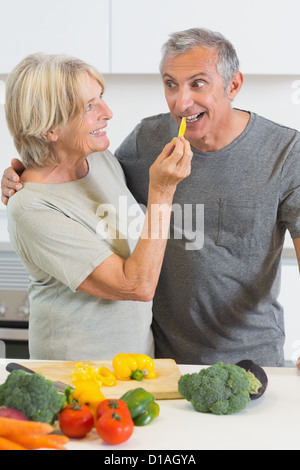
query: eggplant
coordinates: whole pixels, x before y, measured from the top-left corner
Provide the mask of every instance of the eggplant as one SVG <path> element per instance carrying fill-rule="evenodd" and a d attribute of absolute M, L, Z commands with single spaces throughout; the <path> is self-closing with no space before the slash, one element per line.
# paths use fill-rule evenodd
<path fill-rule="evenodd" d="M 257 364 L 251 360 L 243 360 L 239 362 L 236 365 L 250 372 L 258 379 L 261 384 L 261 386 L 258 391 L 258 392 L 254 394 L 250 394 L 250 399 L 253 400 L 260 398 L 265 392 L 267 388 L 268 384 L 268 378 L 266 372 Z"/>

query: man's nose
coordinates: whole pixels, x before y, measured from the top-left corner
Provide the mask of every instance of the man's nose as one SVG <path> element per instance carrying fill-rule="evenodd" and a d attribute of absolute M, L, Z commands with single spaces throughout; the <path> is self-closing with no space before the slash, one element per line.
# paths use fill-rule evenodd
<path fill-rule="evenodd" d="M 182 112 L 183 112 L 192 106 L 194 102 L 190 91 L 184 88 L 178 91 L 178 94 L 176 102 L 176 107 L 177 111 Z"/>

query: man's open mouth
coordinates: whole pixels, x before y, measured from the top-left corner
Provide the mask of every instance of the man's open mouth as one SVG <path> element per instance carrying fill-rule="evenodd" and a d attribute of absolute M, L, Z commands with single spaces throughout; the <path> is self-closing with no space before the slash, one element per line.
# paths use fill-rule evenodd
<path fill-rule="evenodd" d="M 204 114 L 204 112 L 201 113 L 188 116 L 186 116 L 186 122 L 189 123 L 193 123 L 199 120 Z"/>

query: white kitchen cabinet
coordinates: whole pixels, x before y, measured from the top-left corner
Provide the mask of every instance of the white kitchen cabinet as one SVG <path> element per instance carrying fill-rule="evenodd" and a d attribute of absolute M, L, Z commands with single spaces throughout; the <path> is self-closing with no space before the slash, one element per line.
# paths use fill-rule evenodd
<path fill-rule="evenodd" d="M 286 335 L 285 346 L 285 359 L 289 362 L 294 362 L 300 355 L 300 278 L 298 265 L 296 260 L 290 260 L 290 264 L 286 264 L 283 260 L 282 273 L 282 281 L 281 290 L 279 298 L 280 303 L 283 305 L 285 313 L 285 331 Z"/>
<path fill-rule="evenodd" d="M 4 74 L 9 73 L 14 66 L 27 55 L 35 52 L 56 53 L 65 53 L 82 59 L 97 67 L 103 73 L 107 73 L 109 69 L 109 59 L 110 55 L 109 44 L 110 27 L 109 12 L 110 5 L 109 0 L 53 0 L 49 2 L 38 0 L 11 0 L 7 2 L 1 1 L 0 10 L 1 23 L 0 34 L 0 73 Z"/>
<path fill-rule="evenodd" d="M 234 44 L 241 62 L 241 71 L 246 74 L 300 74 L 300 30 L 299 26 L 300 8 L 300 0 L 253 0 L 248 2 L 237 0 L 212 0 L 208 2 L 203 0 L 153 0 L 149 1 L 139 0 L 111 0 L 112 28 L 111 35 L 112 73 L 157 73 L 160 59 L 162 44 L 168 39 L 168 35 L 172 32 L 193 27 L 203 27 L 221 32 Z"/>
<path fill-rule="evenodd" d="M 1 26 L 0 31 L 0 73 L 7 74 L 25 55 L 39 51 L 50 53 L 67 53 L 81 58 L 97 66 L 102 73 L 157 73 L 160 59 L 161 47 L 171 32 L 198 26 L 220 31 L 232 41 L 236 48 L 241 61 L 241 70 L 248 74 L 300 74 L 300 30 L 298 26 L 298 20 L 300 16 L 300 4 L 299 0 L 256 0 L 249 2 L 241 2 L 237 0 L 211 0 L 207 2 L 203 0 L 106 0 L 54 0 L 50 3 L 39 0 L 12 0 L 8 2 L 0 1 Z"/>

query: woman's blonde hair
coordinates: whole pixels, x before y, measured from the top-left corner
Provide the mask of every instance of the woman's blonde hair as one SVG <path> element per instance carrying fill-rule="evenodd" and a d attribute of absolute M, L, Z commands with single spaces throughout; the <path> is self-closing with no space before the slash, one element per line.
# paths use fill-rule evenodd
<path fill-rule="evenodd" d="M 95 79 L 100 85 L 104 92 L 104 80 L 100 73 L 92 66 L 76 58 L 64 55 L 48 55 L 41 53 L 26 56 L 9 74 L 6 84 L 6 117 L 9 129 L 13 137 L 15 146 L 26 168 L 49 166 L 58 163 L 57 158 L 45 134 L 51 129 L 62 127 L 72 118 L 84 110 L 86 96 L 84 75 Z"/>

